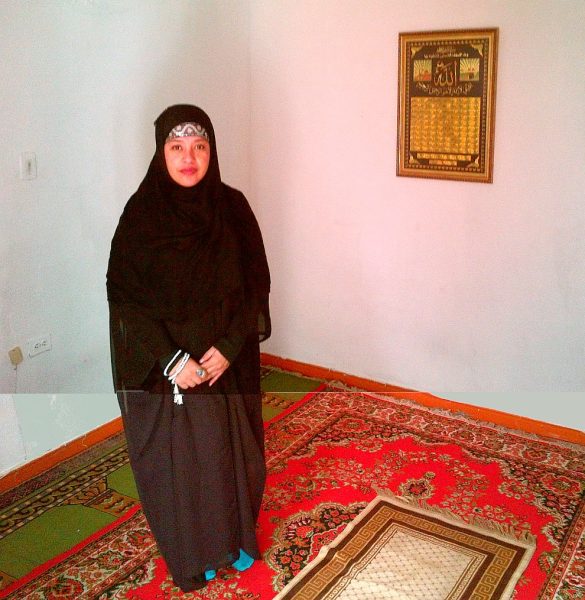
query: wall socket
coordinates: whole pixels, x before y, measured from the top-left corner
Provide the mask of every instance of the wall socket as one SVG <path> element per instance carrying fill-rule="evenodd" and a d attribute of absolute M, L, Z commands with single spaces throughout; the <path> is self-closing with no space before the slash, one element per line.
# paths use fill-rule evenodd
<path fill-rule="evenodd" d="M 52 348 L 51 338 L 50 334 L 39 336 L 28 341 L 28 356 L 33 357 L 43 352 L 50 351 Z"/>

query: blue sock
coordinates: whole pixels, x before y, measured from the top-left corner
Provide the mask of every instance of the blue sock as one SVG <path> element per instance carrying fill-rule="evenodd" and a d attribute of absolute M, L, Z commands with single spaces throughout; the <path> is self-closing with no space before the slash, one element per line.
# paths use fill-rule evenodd
<path fill-rule="evenodd" d="M 231 565 L 239 571 L 243 571 L 247 569 L 253 565 L 254 559 L 250 556 L 242 549 L 240 551 L 239 558 Z"/>
<path fill-rule="evenodd" d="M 216 575 L 216 571 L 212 569 L 208 569 L 210 570 L 205 571 L 205 577 L 206 581 L 212 580 Z"/>

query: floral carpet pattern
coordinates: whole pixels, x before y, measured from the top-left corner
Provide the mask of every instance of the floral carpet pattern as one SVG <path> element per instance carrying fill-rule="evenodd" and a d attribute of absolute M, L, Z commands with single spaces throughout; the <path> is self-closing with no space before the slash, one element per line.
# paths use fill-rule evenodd
<path fill-rule="evenodd" d="M 269 476 L 257 532 L 264 558 L 243 574 L 231 569 L 222 572 L 202 591 L 183 595 L 171 582 L 139 508 L 134 508 L 112 526 L 66 556 L 5 590 L 5 597 L 51 600 L 75 598 L 164 599 L 178 598 L 256 600 L 272 598 L 375 497 L 380 487 L 411 501 L 420 501 L 469 522 L 519 537 L 536 539 L 536 551 L 514 591 L 516 600 L 585 599 L 585 448 L 498 427 L 451 412 L 428 408 L 400 398 L 332 388 L 309 395 L 266 426 L 267 463 Z"/>

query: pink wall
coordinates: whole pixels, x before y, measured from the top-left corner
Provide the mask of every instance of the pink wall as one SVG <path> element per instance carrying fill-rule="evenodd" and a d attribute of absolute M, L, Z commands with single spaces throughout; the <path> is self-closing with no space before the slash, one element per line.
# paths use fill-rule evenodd
<path fill-rule="evenodd" d="M 585 390 L 585 241 L 584 231 L 585 145 L 584 107 L 585 4 L 580 0 L 557 3 L 544 0 L 498 2 L 430 1 L 257 1 L 251 2 L 252 197 L 258 209 L 269 251 L 273 273 L 274 338 L 266 344 L 265 351 L 383 381 L 452 396 L 456 392 L 576 392 Z M 492 26 L 500 27 L 494 181 L 492 185 L 395 177 L 398 32 Z M 510 411 L 558 423 L 559 406 L 531 407 L 513 399 Z"/>

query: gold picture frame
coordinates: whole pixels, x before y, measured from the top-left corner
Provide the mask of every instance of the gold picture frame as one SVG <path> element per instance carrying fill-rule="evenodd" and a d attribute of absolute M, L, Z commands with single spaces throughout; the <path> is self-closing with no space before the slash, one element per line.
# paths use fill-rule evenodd
<path fill-rule="evenodd" d="M 405 33 L 399 33 L 399 84 L 397 176 L 420 177 L 493 183 L 493 161 L 498 28 L 479 29 Z"/>

